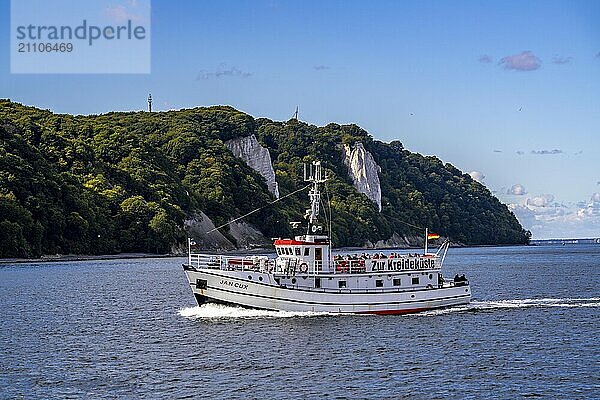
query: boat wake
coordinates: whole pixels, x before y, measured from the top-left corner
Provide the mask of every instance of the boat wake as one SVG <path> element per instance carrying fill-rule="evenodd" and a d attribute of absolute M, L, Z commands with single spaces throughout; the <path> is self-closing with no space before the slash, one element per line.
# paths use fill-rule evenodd
<path fill-rule="evenodd" d="M 317 316 L 330 315 L 329 313 L 321 312 L 302 312 L 261 310 L 215 304 L 208 303 L 201 306 L 190 307 L 179 310 L 178 314 L 183 317 L 194 320 L 201 319 L 234 319 L 243 318 L 247 319 L 268 318 L 312 317 Z"/>
<path fill-rule="evenodd" d="M 600 307 L 600 297 L 592 298 L 557 298 L 523 299 L 488 301 L 473 301 L 467 305 L 426 311 L 415 314 L 407 314 L 404 316 L 430 316 L 441 315 L 458 312 L 482 312 L 506 309 L 563 307 L 561 308 L 594 307 Z M 183 317 L 193 320 L 214 319 L 248 319 L 271 318 L 310 317 L 340 314 L 321 312 L 275 311 L 251 309 L 210 303 L 205 305 L 179 309 L 178 314 Z M 368 314 L 359 314 L 363 317 Z M 348 316 L 357 314 L 344 314 Z"/>
<path fill-rule="evenodd" d="M 473 301 L 467 305 L 427 311 L 417 314 L 420 315 L 441 315 L 456 312 L 468 312 L 491 311 L 505 309 L 536 308 L 548 308 L 552 307 L 565 308 L 592 307 L 600 307 L 600 297 L 595 297 L 591 298 L 552 298 L 530 299 L 499 300 L 495 301 Z"/>

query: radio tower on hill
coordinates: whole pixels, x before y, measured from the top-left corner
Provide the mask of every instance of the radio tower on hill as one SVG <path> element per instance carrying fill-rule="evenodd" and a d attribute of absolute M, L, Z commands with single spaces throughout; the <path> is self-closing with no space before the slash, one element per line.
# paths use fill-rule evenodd
<path fill-rule="evenodd" d="M 152 98 L 151 93 L 149 93 L 148 100 L 148 111 L 151 112 L 152 112 Z"/>

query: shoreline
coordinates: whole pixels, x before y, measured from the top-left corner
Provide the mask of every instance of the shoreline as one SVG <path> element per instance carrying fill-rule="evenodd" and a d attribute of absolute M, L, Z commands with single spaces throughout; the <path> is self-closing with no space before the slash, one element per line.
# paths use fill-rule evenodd
<path fill-rule="evenodd" d="M 0 265 L 7 264 L 46 263 L 61 262 L 84 261 L 109 260 L 141 259 L 162 258 L 174 258 L 187 257 L 187 253 L 179 254 L 164 254 L 142 253 L 120 253 L 118 254 L 86 255 L 48 255 L 37 258 L 0 258 Z M 353 252 L 362 251 L 367 252 L 397 250 L 415 250 L 422 249 L 422 247 L 389 247 L 381 248 L 359 247 L 343 247 L 339 248 L 333 248 L 332 251 L 347 252 Z M 239 249 L 227 251 L 220 251 L 216 250 L 206 251 L 207 254 L 237 255 L 246 254 L 258 254 L 275 252 L 274 248 L 254 248 L 250 249 Z M 505 244 L 491 245 L 477 245 L 467 246 L 459 244 L 454 244 L 449 248 L 467 248 L 472 247 L 474 248 L 487 247 L 537 246 L 533 244 L 527 245 L 521 244 L 503 245 Z"/>
<path fill-rule="evenodd" d="M 93 255 L 66 255 L 44 256 L 37 258 L 0 258 L 0 264 L 13 264 L 36 263 L 69 262 L 74 261 L 114 260 L 131 259 L 160 258 L 170 258 L 183 257 L 186 255 L 164 254 L 138 253 L 121 253 L 117 254 Z"/>

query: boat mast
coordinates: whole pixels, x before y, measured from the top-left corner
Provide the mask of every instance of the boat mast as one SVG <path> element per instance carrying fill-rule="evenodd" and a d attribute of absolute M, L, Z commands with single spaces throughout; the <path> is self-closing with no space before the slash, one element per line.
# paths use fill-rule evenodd
<path fill-rule="evenodd" d="M 326 177 L 321 165 L 321 161 L 315 161 L 310 164 L 304 164 L 304 181 L 312 183 L 312 186 L 309 192 L 309 198 L 311 202 L 311 208 L 306 211 L 305 216 L 308 220 L 307 234 L 315 234 L 322 231 L 322 227 L 318 223 L 318 217 L 320 209 L 320 197 L 319 184 L 326 182 Z"/>

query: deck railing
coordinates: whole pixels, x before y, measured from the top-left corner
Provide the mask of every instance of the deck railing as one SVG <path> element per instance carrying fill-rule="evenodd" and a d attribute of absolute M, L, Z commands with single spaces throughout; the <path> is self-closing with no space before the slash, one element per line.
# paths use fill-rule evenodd
<path fill-rule="evenodd" d="M 384 273 L 408 270 L 421 270 L 440 269 L 436 261 L 436 257 L 411 257 L 351 259 L 338 259 L 332 260 L 329 270 L 317 267 L 316 271 L 304 269 L 299 260 L 292 258 L 280 258 L 278 262 L 265 256 L 231 256 L 191 253 L 189 257 L 189 264 L 196 268 L 201 268 L 227 270 L 249 270 L 291 275 L 303 274 L 307 273 L 311 275 L 332 274 Z M 424 260 L 430 260 L 424 264 Z"/>
<path fill-rule="evenodd" d="M 268 270 L 274 266 L 274 260 L 259 256 L 229 256 L 205 254 L 189 254 L 189 264 L 196 268 L 202 268 L 228 270 Z"/>

